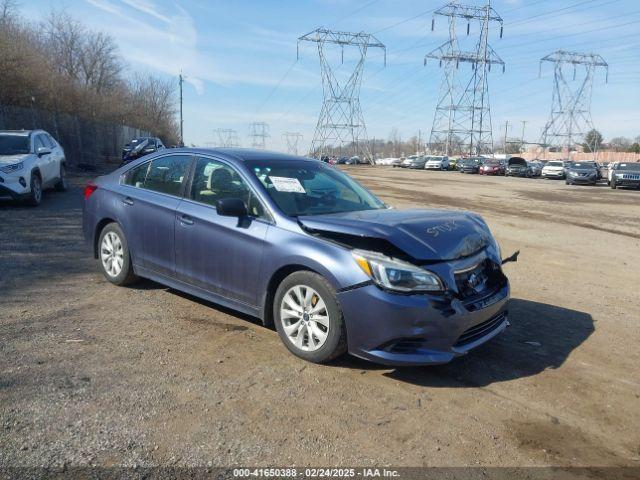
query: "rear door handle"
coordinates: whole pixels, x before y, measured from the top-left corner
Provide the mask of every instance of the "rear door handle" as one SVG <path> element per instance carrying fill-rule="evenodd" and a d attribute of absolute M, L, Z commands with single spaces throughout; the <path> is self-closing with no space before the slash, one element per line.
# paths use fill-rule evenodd
<path fill-rule="evenodd" d="M 194 220 L 190 217 L 186 215 L 183 215 L 179 217 L 180 222 L 184 225 L 185 225 L 189 226 L 194 224 Z"/>
<path fill-rule="evenodd" d="M 121 201 L 126 205 L 133 205 L 134 202 L 133 201 L 130 197 L 126 197 Z"/>

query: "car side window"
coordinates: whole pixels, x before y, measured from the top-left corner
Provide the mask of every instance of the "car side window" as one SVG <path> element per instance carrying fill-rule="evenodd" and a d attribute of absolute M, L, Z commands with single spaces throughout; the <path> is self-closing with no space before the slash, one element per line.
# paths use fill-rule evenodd
<path fill-rule="evenodd" d="M 181 186 L 191 158 L 187 155 L 170 155 L 157 158 L 151 161 L 142 188 L 171 195 L 179 195 Z"/>
<path fill-rule="evenodd" d="M 48 134 L 44 134 L 43 137 L 45 141 L 46 144 L 52 149 L 56 148 L 56 143 L 52 137 Z"/>
<path fill-rule="evenodd" d="M 250 215 L 255 217 L 268 219 L 269 217 L 261 203 L 251 189 L 233 168 L 221 162 L 206 158 L 198 158 L 195 169 L 191 188 L 190 197 L 194 201 L 214 206 L 218 200 L 229 198 L 238 198 L 244 201 Z"/>
<path fill-rule="evenodd" d="M 39 148 L 43 147 L 47 147 L 46 146 L 42 138 L 42 135 L 36 135 L 34 139 L 34 151 L 37 152 Z"/>
<path fill-rule="evenodd" d="M 147 173 L 149 168 L 150 162 L 146 162 L 136 167 L 131 169 L 125 174 L 124 184 L 140 188 L 143 188 Z"/>

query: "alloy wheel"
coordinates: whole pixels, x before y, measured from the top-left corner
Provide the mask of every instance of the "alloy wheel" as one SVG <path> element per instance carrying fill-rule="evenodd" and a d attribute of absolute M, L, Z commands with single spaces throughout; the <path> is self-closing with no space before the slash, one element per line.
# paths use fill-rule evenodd
<path fill-rule="evenodd" d="M 304 351 L 315 351 L 323 346 L 327 338 L 329 330 L 329 315 L 326 304 L 317 291 L 307 285 L 296 285 L 288 290 L 283 297 L 280 307 L 280 319 L 285 334 L 291 343 L 297 348 Z"/>
<path fill-rule="evenodd" d="M 104 235 L 101 246 L 101 259 L 105 272 L 111 277 L 117 277 L 122 270 L 124 259 L 123 247 L 122 242 L 118 235 L 114 231 L 109 231 Z"/>
<path fill-rule="evenodd" d="M 42 196 L 42 192 L 41 183 L 39 177 L 35 175 L 32 182 L 33 198 L 35 202 L 36 203 L 40 203 Z"/>

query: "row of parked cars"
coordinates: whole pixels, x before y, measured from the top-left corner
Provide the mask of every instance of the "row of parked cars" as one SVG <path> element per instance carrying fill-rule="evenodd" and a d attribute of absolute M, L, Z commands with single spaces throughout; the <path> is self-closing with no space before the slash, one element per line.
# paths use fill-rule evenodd
<path fill-rule="evenodd" d="M 546 179 L 563 179 L 567 185 L 595 185 L 606 177 L 607 182 L 613 189 L 624 186 L 640 188 L 640 162 L 615 162 L 601 165 L 594 161 L 568 161 L 556 160 L 546 161 L 540 160 L 528 161 L 521 157 L 512 157 L 508 159 L 498 159 L 480 156 L 451 159 L 447 156 L 414 155 L 404 158 L 386 158 L 377 160 L 375 165 L 390 166 L 401 168 L 436 170 L 456 170 L 464 174 L 497 175 L 532 178 L 539 177 Z"/>

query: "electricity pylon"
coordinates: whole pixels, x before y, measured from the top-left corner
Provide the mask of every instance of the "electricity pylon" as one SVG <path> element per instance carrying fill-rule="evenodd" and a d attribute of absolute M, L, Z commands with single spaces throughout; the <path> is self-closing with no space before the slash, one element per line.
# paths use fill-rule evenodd
<path fill-rule="evenodd" d="M 379 48 L 383 50 L 386 64 L 386 47 L 375 36 L 363 32 L 357 33 L 340 32 L 319 28 L 298 38 L 298 47 L 301 41 L 313 42 L 317 44 L 320 62 L 323 91 L 323 103 L 311 145 L 310 154 L 322 157 L 337 147 L 342 154 L 344 148 L 351 154 L 359 155 L 373 162 L 363 114 L 361 109 L 359 97 L 366 56 L 368 48 Z M 357 47 L 360 57 L 347 81 L 341 84 L 336 77 L 327 55 L 326 48 L 330 45 L 340 45 L 342 64 L 344 60 L 344 47 Z"/>
<path fill-rule="evenodd" d="M 249 136 L 251 139 L 251 144 L 252 148 L 262 149 L 266 149 L 266 140 L 269 136 L 269 127 L 267 123 L 263 122 L 255 122 L 250 124 L 249 131 Z"/>
<path fill-rule="evenodd" d="M 452 153 L 452 142 L 461 142 L 465 151 L 471 155 L 492 152 L 493 148 L 491 117 L 487 76 L 493 64 L 501 64 L 504 72 L 504 62 L 488 43 L 490 24 L 495 22 L 500 24 L 500 39 L 502 35 L 503 20 L 489 3 L 481 7 L 457 4 L 455 1 L 435 10 L 431 28 L 434 29 L 436 15 L 448 17 L 449 27 L 449 40 L 425 56 L 424 61 L 425 66 L 428 59 L 436 59 L 444 69 L 444 73 L 430 137 L 430 148 L 448 155 Z M 469 51 L 460 50 L 456 25 L 457 18 L 465 19 L 467 23 L 466 31 L 469 36 L 472 21 L 479 25 L 479 35 L 474 49 Z M 465 87 L 458 77 L 459 63 L 471 63 L 472 73 Z"/>
<path fill-rule="evenodd" d="M 552 98 L 552 104 L 550 117 L 543 130 L 541 142 L 543 147 L 554 146 L 567 148 L 568 156 L 572 147 L 580 140 L 584 140 L 587 132 L 594 128 L 591 115 L 591 100 L 594 75 L 598 66 L 606 69 L 606 77 L 608 81 L 608 64 L 601 56 L 593 53 L 585 54 L 559 50 L 544 57 L 540 60 L 540 73 L 542 66 L 542 62 L 550 62 L 554 64 L 554 84 Z M 590 151 L 595 151 L 597 145 L 589 145 Z M 566 71 L 571 68 L 573 69 L 572 74 Z"/>
<path fill-rule="evenodd" d="M 287 154 L 298 155 L 298 145 L 300 141 L 303 137 L 303 135 L 297 132 L 286 132 L 282 134 L 282 137 L 285 142 L 287 146 Z"/>
<path fill-rule="evenodd" d="M 216 138 L 215 146 L 224 147 L 239 147 L 240 143 L 236 130 L 230 129 L 224 129 L 220 128 L 214 130 L 214 134 Z"/>

